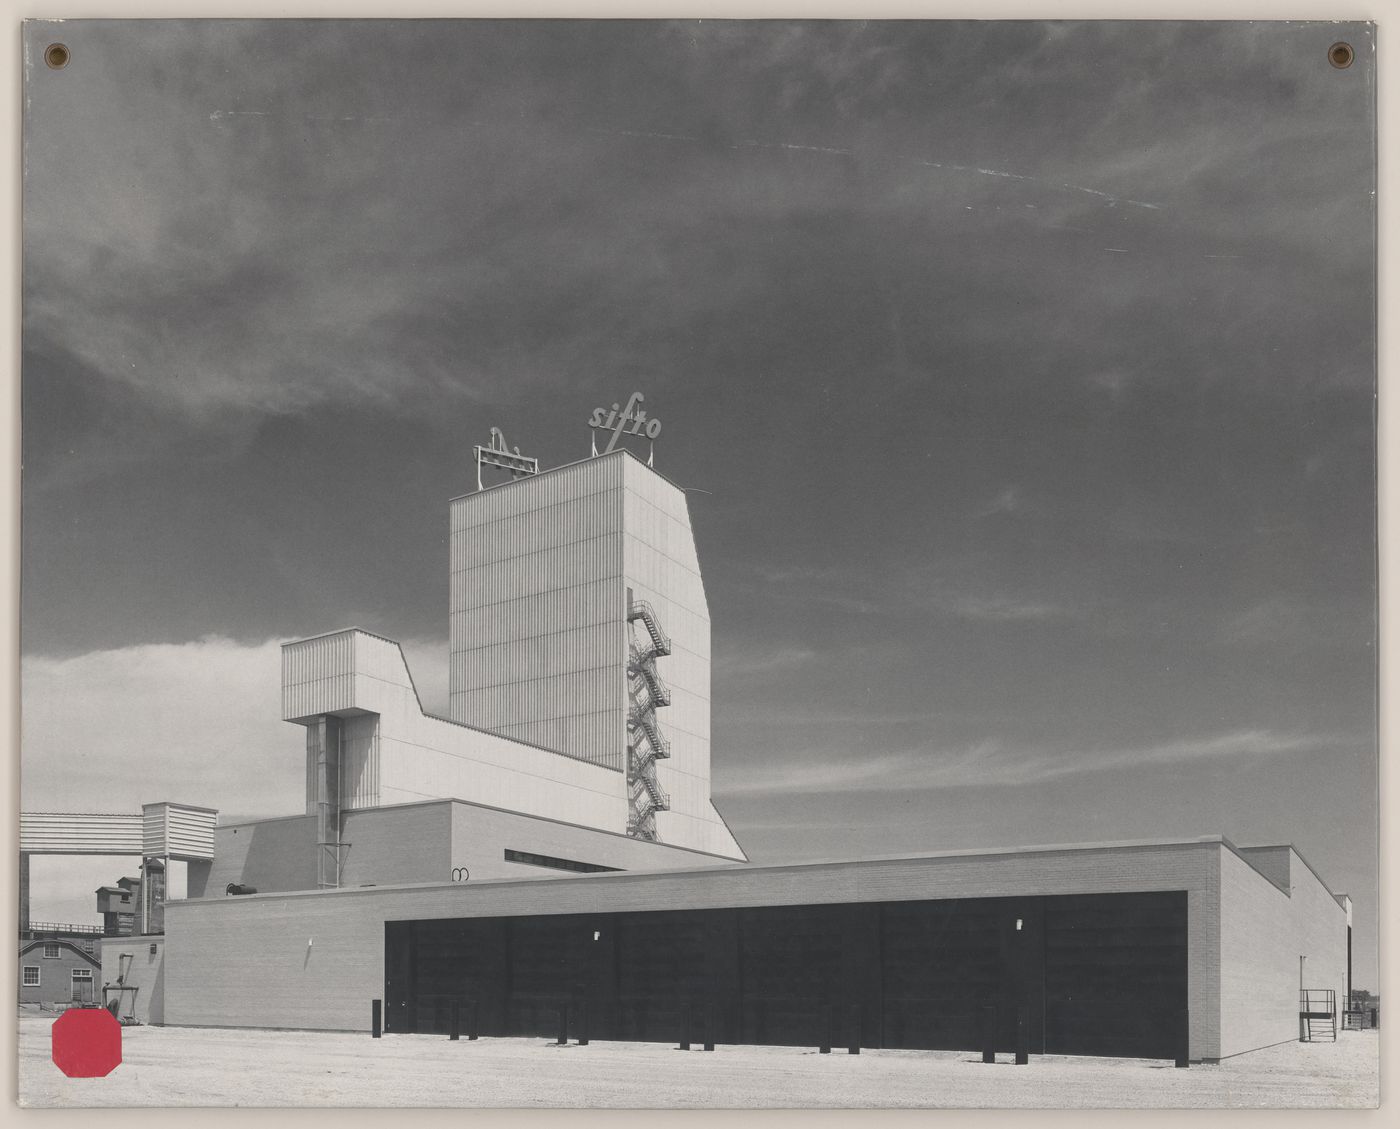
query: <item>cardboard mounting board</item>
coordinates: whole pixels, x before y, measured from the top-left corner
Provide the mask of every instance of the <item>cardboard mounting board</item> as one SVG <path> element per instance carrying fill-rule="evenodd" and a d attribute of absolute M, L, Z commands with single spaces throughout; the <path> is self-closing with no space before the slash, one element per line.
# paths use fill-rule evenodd
<path fill-rule="evenodd" d="M 248 540 L 232 539 L 239 548 L 218 554 L 218 590 L 236 587 L 232 560 L 246 552 L 242 545 L 288 546 L 291 557 L 303 551 L 292 541 L 289 526 L 264 516 L 277 489 L 221 502 L 221 519 L 171 508 L 171 499 L 186 492 L 160 477 L 200 463 L 230 459 L 227 481 L 255 483 L 254 466 L 286 458 L 294 443 L 262 449 L 269 428 L 291 420 L 289 426 L 307 428 L 308 419 L 329 419 L 357 436 L 382 433 L 384 419 L 402 430 L 406 451 L 421 444 L 410 406 L 423 396 L 446 396 L 450 405 L 461 376 L 453 367 L 467 339 L 477 355 L 491 358 L 479 368 L 502 385 L 485 396 L 486 408 L 522 422 L 506 429 L 512 440 L 538 421 L 548 444 L 567 451 L 579 412 L 566 406 L 535 408 L 540 396 L 575 397 L 584 409 L 607 394 L 621 397 L 631 388 L 602 377 L 582 382 L 570 366 L 579 362 L 545 347 L 552 335 L 607 343 L 600 356 L 673 399 L 695 388 L 698 400 L 727 408 L 726 395 L 770 381 L 776 390 L 747 403 L 748 425 L 735 424 L 734 414 L 686 404 L 686 426 L 692 431 L 691 452 L 681 455 L 680 466 L 701 467 L 730 454 L 714 448 L 719 435 L 739 434 L 753 465 L 724 482 L 732 499 L 766 481 L 780 481 L 781 444 L 768 440 L 772 431 L 812 435 L 810 456 L 804 473 L 814 480 L 823 475 L 835 535 L 868 544 L 871 530 L 854 520 L 841 531 L 868 479 L 844 464 L 847 450 L 874 473 L 894 460 L 894 475 L 908 474 L 908 452 L 927 434 L 931 418 L 979 427 L 997 410 L 973 404 L 975 371 L 989 351 L 1003 360 L 996 372 L 1020 371 L 1024 385 L 1009 385 L 998 402 L 1005 408 L 1038 379 L 1064 380 L 1074 363 L 1002 351 L 1008 337 L 1065 348 L 1067 357 L 1089 358 L 1077 378 L 1116 411 L 1142 389 L 1164 402 L 1137 409 L 1163 413 L 1150 429 L 1103 430 L 1085 448 L 1053 433 L 1053 420 L 1035 419 L 1035 431 L 1018 431 L 1013 411 L 1004 435 L 994 438 L 1011 462 L 969 449 L 950 454 L 950 442 L 928 442 L 928 454 L 952 460 L 942 480 L 958 482 L 963 511 L 939 511 L 940 521 L 961 521 L 964 536 L 985 549 L 993 561 L 1025 560 L 1029 550 L 1054 562 L 1059 551 L 1059 569 L 1103 559 L 1090 554 L 1086 512 L 1116 499 L 1129 526 L 1149 513 L 1177 520 L 1179 527 L 1135 529 L 1138 543 L 1171 544 L 1194 533 L 1218 549 L 1231 512 L 1220 499 L 1234 489 L 1240 498 L 1256 498 L 1259 513 L 1301 524 L 1301 531 L 1285 553 L 1223 556 L 1200 569 L 1197 586 L 1170 594 L 1182 608 L 1234 625 L 1239 635 L 1260 647 L 1278 646 L 1279 620 L 1303 637 L 1334 629 L 1340 638 L 1296 660 L 1302 674 L 1256 673 L 1246 662 L 1238 696 L 1267 698 L 1280 713 L 1281 703 L 1306 686 L 1317 698 L 1312 707 L 1354 717 L 1367 659 L 1357 653 L 1356 608 L 1365 613 L 1364 568 L 1349 583 L 1340 579 L 1346 565 L 1367 556 L 1365 483 L 1374 481 L 1374 469 L 1346 461 L 1355 432 L 1357 376 L 1365 393 L 1365 358 L 1374 364 L 1374 319 L 1366 321 L 1371 303 L 1356 281 L 1365 275 L 1364 258 L 1374 250 L 1374 232 L 1359 234 L 1355 222 L 1337 222 L 1337 216 L 1367 215 L 1347 189 L 1361 185 L 1355 173 L 1361 164 L 1344 165 L 1366 146 L 1357 142 L 1354 114 L 1315 124 L 1296 135 L 1300 113 L 1282 108 L 1317 104 L 1313 82 L 1281 73 L 1256 55 L 1271 34 L 1301 34 L 1301 29 L 1257 27 L 1249 50 L 1236 43 L 1213 94 L 1228 102 L 1234 84 L 1268 83 L 1269 98 L 1252 91 L 1262 118 L 1231 135 L 1229 114 L 1203 112 L 1198 100 L 1213 96 L 1209 81 L 1186 81 L 1184 68 L 1204 65 L 1199 49 L 1181 67 L 1162 66 L 1188 119 L 1192 109 L 1201 114 L 1195 124 L 1221 144 L 1216 165 L 1202 155 L 1198 166 L 1189 155 L 1198 150 L 1187 144 L 1169 160 L 1171 124 L 1189 138 L 1190 131 L 1164 102 L 1161 121 L 1136 124 L 1141 133 L 1117 149 L 1130 155 L 1100 166 L 1111 175 L 1109 182 L 1078 175 L 1092 167 L 1056 153 L 1056 146 L 1029 130 L 1000 143 L 985 122 L 971 122 L 960 132 L 955 108 L 942 101 L 928 116 L 908 119 L 895 139 L 889 108 L 899 88 L 898 66 L 882 70 L 881 51 L 858 52 L 822 78 L 821 93 L 776 82 L 762 88 L 768 103 L 736 97 L 708 116 L 699 97 L 686 100 L 693 117 L 684 130 L 616 119 L 613 113 L 586 118 L 587 92 L 577 101 L 566 102 L 576 116 L 561 133 L 550 132 L 550 115 L 531 103 L 531 94 L 569 75 L 567 43 L 550 61 L 471 92 L 490 113 L 470 120 L 433 118 L 418 111 L 375 113 L 392 109 L 393 95 L 433 91 L 432 65 L 463 69 L 427 51 L 417 79 L 379 72 L 375 86 L 375 50 L 348 43 L 328 53 L 352 62 L 320 77 L 294 36 L 279 35 L 258 47 L 261 94 L 290 91 L 302 123 L 292 128 L 269 122 L 279 111 L 247 99 L 251 91 L 245 76 L 217 90 L 229 104 L 202 101 L 202 78 L 171 64 L 180 52 L 148 51 L 148 68 L 104 76 L 114 90 L 138 93 L 174 82 L 183 108 L 200 105 L 204 121 L 199 134 L 151 129 L 134 141 L 123 139 L 115 125 L 96 130 L 80 149 L 69 134 L 36 131 L 25 154 L 31 179 L 45 164 L 46 137 L 56 164 L 65 163 L 62 187 L 30 183 L 36 217 L 62 212 L 64 191 L 72 193 L 69 222 L 47 220 L 27 247 L 26 301 L 35 345 L 25 373 L 41 391 L 66 380 L 63 395 L 71 400 L 41 405 L 31 413 L 29 481 L 38 484 L 32 500 L 26 500 L 27 560 L 42 560 L 27 593 L 26 636 L 38 640 L 27 656 L 50 661 L 116 653 L 140 638 L 144 646 L 192 646 L 206 634 L 220 635 L 237 642 L 279 633 L 279 623 L 249 619 L 248 606 L 265 603 L 267 577 L 245 579 L 252 598 L 243 604 L 231 596 L 220 610 L 180 619 L 179 605 L 197 602 L 210 562 L 200 555 L 216 543 L 215 528 L 245 529 Z M 774 653 L 801 668 L 815 622 L 867 614 L 909 600 L 912 592 L 950 630 L 986 641 L 988 635 L 1046 627 L 1059 632 L 1044 653 L 1069 656 L 1081 609 L 1037 567 L 988 574 L 1005 583 L 963 589 L 959 585 L 980 570 L 967 561 L 949 564 L 954 573 L 895 577 L 870 566 L 869 575 L 889 587 L 872 595 L 852 587 L 838 560 L 803 573 L 771 546 L 748 561 L 764 583 L 803 586 L 806 610 L 796 615 L 798 644 L 748 661 L 772 661 Z M 1254 763 L 1259 773 L 1269 757 L 1302 757 L 1322 739 L 1333 740 L 1346 725 L 1272 727 L 1246 711 L 1218 728 L 1188 728 L 1177 721 L 1148 725 L 1144 716 L 1116 719 L 1118 740 L 1098 738 L 1098 751 L 1109 763 L 1094 766 L 1095 773 L 1129 772 L 1113 756 L 1145 763 L 1148 776 L 1088 784 L 1075 792 L 1107 789 L 1090 808 L 1100 822 L 1105 810 L 1130 810 L 1117 790 L 1154 789 L 1153 766 L 1201 773 L 1190 783 L 1195 795 L 1210 794 L 1225 766 Z M 717 352 L 712 367 L 728 366 L 723 382 L 708 388 L 657 372 L 661 357 L 673 357 L 707 323 L 709 292 L 702 283 L 721 288 L 725 302 L 756 308 L 774 300 L 773 280 L 802 279 L 817 292 L 812 309 L 801 309 L 789 286 L 780 287 L 791 321 L 768 344 Z M 636 192 L 640 210 L 613 213 L 601 246 L 588 245 L 593 222 L 556 214 L 579 204 L 567 175 L 597 178 L 599 153 L 617 154 L 619 142 L 667 154 L 688 146 L 701 151 L 679 158 L 686 166 L 683 184 L 666 182 L 667 193 Z M 481 235 L 480 245 L 523 251 L 519 292 L 506 289 L 473 334 L 423 314 L 445 295 L 457 295 L 457 312 L 472 304 L 460 301 L 465 275 L 453 274 L 452 241 L 441 237 L 459 225 Z M 1313 779 L 1296 794 L 1270 795 L 1267 805 L 1298 812 L 1326 787 L 1339 787 L 1350 796 L 1360 795 L 1360 815 L 1349 805 L 1317 821 L 1336 837 L 1337 868 L 1372 882 L 1364 860 L 1375 855 L 1366 804 L 1375 756 L 1327 754 L 1356 774 Z M 476 132 L 492 149 L 492 173 L 524 169 L 525 186 L 494 206 L 523 213 L 513 226 L 486 212 L 472 213 L 473 192 L 453 189 L 449 173 L 480 175 L 451 165 L 449 148 L 435 139 L 421 150 L 411 148 L 413 123 L 449 132 L 456 144 Z M 1145 67 L 1126 44 L 1104 44 L 1093 55 L 1097 87 L 1076 91 L 1063 114 L 1046 114 L 1045 82 L 1033 85 L 1015 113 L 1034 119 L 1037 111 L 1061 128 L 1075 113 L 1102 113 L 1104 104 L 1127 101 L 1124 90 L 1140 90 Z M 817 800 L 801 800 L 798 817 L 787 809 L 775 823 L 795 824 L 811 838 L 829 835 L 809 808 L 824 806 L 829 825 L 837 812 L 845 823 L 867 825 L 867 768 L 832 751 L 812 759 L 836 781 L 822 783 Z M 121 500 L 146 498 L 176 521 L 76 537 L 75 550 L 63 564 L 62 541 L 44 541 L 46 528 L 81 528 L 102 507 L 97 503 L 95 483 L 119 484 Z M 1328 457 L 1341 457 L 1340 477 L 1326 503 L 1311 511 L 1295 492 L 1291 503 L 1278 498 L 1285 494 L 1276 480 L 1277 496 L 1260 484 L 1278 465 L 1267 458 L 1280 450 L 1294 456 L 1301 482 L 1325 476 Z M 984 723 L 937 747 L 939 763 L 985 748 L 970 734 L 982 733 L 987 747 L 1011 749 L 994 765 L 1010 776 L 1032 759 L 1028 741 L 1014 742 L 1015 722 Z M 1208 378 L 1173 406 L 1171 389 L 1145 378 L 1142 385 L 1123 355 L 1176 357 L 1162 371 L 1179 373 L 1194 336 L 1196 376 Z M 895 381 L 871 398 L 862 416 L 860 384 L 807 377 L 840 340 L 852 351 L 844 358 L 846 372 L 875 356 L 878 379 Z M 1124 486 L 1124 493 L 1083 501 L 1084 510 L 1067 519 L 1053 502 L 1037 501 L 1040 485 L 1050 497 L 1071 497 L 1076 479 L 1065 460 L 1102 459 L 1092 481 Z M 1157 460 L 1169 476 L 1194 459 L 1218 472 L 1213 488 L 1202 480 L 1151 497 L 1151 487 L 1128 476 L 1125 487 L 1122 467 Z M 337 478 L 347 472 L 340 462 L 307 476 L 295 490 L 322 490 L 330 477 L 344 483 L 345 498 L 376 490 L 401 467 L 401 459 L 373 468 L 372 481 Z M 938 213 L 938 254 L 920 262 L 910 251 L 927 232 L 916 225 L 931 215 L 910 208 L 908 193 L 923 190 L 944 210 Z M 776 240 L 776 250 L 766 260 L 740 223 L 810 225 L 815 234 Z M 1249 405 L 1258 388 L 1234 383 L 1246 369 L 1260 379 L 1283 381 L 1294 372 L 1298 384 L 1279 406 L 1261 396 L 1266 405 L 1262 414 Z M 936 412 L 901 391 L 920 384 L 912 375 L 937 371 L 957 393 Z M 1072 313 L 1052 325 L 1027 319 L 1025 294 L 1052 295 Z M 744 785 L 734 786 L 741 807 L 746 802 L 766 810 L 811 793 L 775 788 L 771 780 L 747 793 L 768 798 L 743 801 Z M 807 336 L 824 341 L 820 356 L 801 355 L 808 368 L 784 370 L 780 346 L 802 341 Z M 1156 331 L 1136 346 L 1119 352 L 1091 348 L 1131 324 Z M 844 131 L 838 137 L 820 130 L 763 132 L 760 125 L 811 125 L 817 102 Z M 985 523 L 1037 520 L 1037 504 L 1060 514 L 1053 524 L 1019 532 L 986 532 Z M 108 161 L 126 158 L 129 175 L 123 181 L 83 171 L 82 159 L 97 160 L 105 145 Z M 616 188 L 596 189 L 599 199 L 621 191 L 633 168 L 647 185 L 657 154 L 630 156 Z M 51 460 L 69 435 L 43 431 L 46 419 L 73 429 L 81 438 L 71 449 L 91 453 L 89 465 L 78 457 Z M 703 216 L 715 208 L 714 231 L 702 230 L 692 244 L 676 234 L 673 219 Z M 66 668 L 40 668 L 52 674 L 66 719 L 82 704 L 68 697 L 74 684 Z M 1002 98 L 993 66 L 981 65 L 974 81 L 985 84 L 986 93 L 974 104 L 992 110 Z M 157 780 L 170 768 L 148 749 L 135 761 L 127 779 L 149 769 Z M 118 598 L 97 609 L 67 610 L 82 593 L 114 591 Z M 467 488 L 434 472 L 423 486 L 433 498 Z M 346 578 L 350 596 L 334 606 L 354 607 L 354 598 L 369 599 L 370 577 Z M 773 830 L 767 848 L 802 853 L 811 844 Z M 709 158 L 760 157 L 758 165 L 726 180 L 723 170 L 735 167 Z M 211 137 L 227 144 L 243 129 L 237 160 L 202 147 Z M 594 107 L 634 106 L 627 90 L 605 89 Z M 1298 594 L 1275 573 L 1294 568 L 1295 582 L 1317 600 L 1289 605 L 1288 596 Z M 669 279 L 699 307 L 679 308 L 676 302 L 657 301 Z M 1119 105 L 1096 121 L 1116 121 L 1133 138 L 1131 106 Z M 406 194 L 431 204 L 423 217 L 395 214 Z M 404 555 L 433 560 L 431 543 L 404 537 Z M 45 379 L 50 348 L 62 349 L 66 376 Z M 978 259 L 983 270 L 938 276 L 939 261 L 965 264 Z M 151 544 L 119 561 L 94 545 Z M 993 310 L 1005 328 L 968 330 L 977 314 Z M 1021 827 L 1049 814 L 1042 803 L 1016 809 Z M 897 511 L 880 515 L 916 542 L 930 527 L 900 526 Z M 1118 272 L 1099 293 L 1078 290 L 1086 277 Z M 1124 606 L 1145 608 L 1146 594 L 1130 586 L 1118 595 Z M 42 780 L 45 765 L 71 779 L 72 770 L 47 757 L 26 780 Z M 242 647 L 220 656 L 224 677 L 235 677 Z M 485 415 L 471 414 L 473 430 L 459 442 L 485 440 Z M 1041 445 L 1066 454 L 1041 464 L 1024 452 Z M 87 54 L 78 38 L 80 22 L 63 31 L 66 39 L 75 39 L 73 68 Z M 273 805 L 286 790 L 248 800 L 254 815 Z M 1058 833 L 1053 823 L 1029 841 L 1100 837 Z M 1102 667 L 1087 666 L 1083 678 L 1095 688 L 1108 686 Z M 1090 264 L 1081 245 L 1071 242 L 1077 234 L 1101 245 L 1092 252 L 1102 263 Z M 440 438 L 428 464 L 444 468 L 449 437 Z M 1135 273 L 1128 263 L 1150 251 L 1160 257 L 1155 265 Z M 660 272 L 651 281 L 625 278 L 641 262 Z M 1340 75 L 1363 79 L 1372 61 L 1366 56 Z M 1056 251 L 1032 242 L 1054 232 L 1068 241 Z M 603 289 L 580 314 L 570 304 L 588 290 Z M 986 227 L 952 234 L 953 219 L 985 222 Z M 1184 260 L 1217 273 L 1187 281 Z M 577 290 L 578 278 L 549 277 L 576 268 L 594 282 Z M 820 406 L 802 401 L 806 389 L 817 387 L 828 397 Z M 349 114 L 337 82 L 363 99 Z M 1319 455 L 1308 445 L 1318 432 L 1334 429 Z M 956 309 L 958 317 L 917 318 L 917 311 Z M 1326 380 L 1317 374 L 1322 360 L 1347 374 Z M 30 717 L 58 716 L 54 705 L 29 706 Z M 360 132 L 353 144 L 334 132 L 339 122 Z M 558 385 L 538 386 L 539 373 L 564 373 Z M 1289 128 L 1276 138 L 1268 133 L 1268 121 L 1288 120 Z M 143 357 L 151 325 L 160 325 L 155 350 Z M 1203 516 L 1192 506 L 1200 498 L 1222 507 Z M 883 739 L 881 750 L 910 744 L 906 735 Z M 927 761 L 916 756 L 895 765 L 918 772 Z M 857 298 L 878 295 L 870 304 L 884 319 L 859 308 Z M 264 179 L 254 157 L 267 160 L 277 179 Z M 756 354 L 768 359 L 743 373 L 741 361 Z M 81 805 L 98 804 L 111 790 L 95 790 Z M 1332 146 L 1326 161 L 1309 161 L 1320 145 Z M 1113 223 L 1075 232 L 1079 219 Z M 1331 539 L 1340 562 L 1316 551 Z M 1051 698 L 1018 724 L 1044 717 Z M 1179 433 L 1160 429 L 1174 409 Z M 1223 586 L 1209 568 L 1234 569 Z M 966 700 L 967 687 L 944 687 L 949 696 Z M 696 89 L 720 97 L 713 82 L 699 81 Z M 1059 754 L 1066 754 L 1075 738 L 1061 733 Z M 786 66 L 812 65 L 802 50 Z M 1107 237 L 1109 231 L 1131 233 L 1142 242 Z M 1116 86 L 1111 76 L 1114 63 L 1128 74 Z M 797 537 L 815 537 L 815 526 L 794 528 Z M 121 744 L 121 732 L 102 730 L 103 739 Z M 883 267 L 903 251 L 902 271 Z M 424 570 L 424 586 L 438 583 L 437 571 Z M 817 332 L 830 325 L 844 328 L 829 339 Z M 129 357 L 123 370 L 110 365 L 112 355 Z M 493 270 L 511 255 L 485 256 Z M 422 615 L 422 633 L 431 642 L 432 622 Z M 858 268 L 872 270 L 864 286 L 857 286 Z M 1157 591 L 1170 586 L 1164 561 Z M 1350 652 L 1352 668 L 1335 660 L 1338 652 Z M 543 244 L 528 247 L 531 235 L 547 232 Z M 289 364 L 288 345 L 295 343 L 303 351 Z M 872 843 L 851 844 L 850 853 L 868 852 Z M 1023 830 L 1008 832 L 1008 841 L 1027 841 Z M 864 236 L 876 247 L 862 262 Z M 844 286 L 830 280 L 853 266 Z M 901 433 L 899 417 L 912 412 L 910 426 Z M 1301 836 L 1293 821 L 1280 837 Z M 170 530 L 188 521 L 187 533 L 173 537 Z M 211 275 L 200 254 L 219 262 Z M 1057 211 L 1026 226 L 1026 216 Z M 270 220 L 281 217 L 290 227 L 284 233 Z M 991 161 L 991 155 L 1021 157 L 1020 161 Z M 1240 163 L 1238 155 L 1248 143 L 1252 156 Z M 148 185 L 133 185 L 132 176 L 150 177 Z M 1253 464 L 1261 479 L 1251 482 L 1247 468 Z M 346 327 L 375 324 L 376 333 Z M 1330 685 L 1331 672 L 1351 671 Z M 870 347 L 875 340 L 889 349 L 882 354 Z M 1337 705 L 1339 695 L 1352 704 L 1349 711 Z M 1182 830 L 1217 830 L 1216 823 Z M 210 217 L 229 221 L 222 232 Z M 1153 229 L 1164 211 L 1169 224 Z M 910 840 L 899 840 L 889 850 L 903 849 Z M 1281 288 L 1271 299 L 1265 283 Z M 1334 281 L 1322 287 L 1316 280 L 1324 275 Z M 40 793 L 39 804 L 59 802 Z M 1209 596 L 1227 591 L 1220 605 Z M 302 633 L 293 627 L 280 631 L 286 636 Z M 211 234 L 228 241 L 208 245 Z M 763 415 L 782 422 L 766 427 Z M 100 298 L 112 298 L 115 315 Z M 317 199 L 319 187 L 334 193 Z M 1341 522 L 1335 539 L 1332 522 Z"/>

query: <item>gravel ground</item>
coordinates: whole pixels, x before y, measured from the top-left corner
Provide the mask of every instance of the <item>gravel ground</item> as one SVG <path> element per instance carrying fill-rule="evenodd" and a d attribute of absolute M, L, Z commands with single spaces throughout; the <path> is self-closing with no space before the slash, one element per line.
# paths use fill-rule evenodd
<path fill-rule="evenodd" d="M 538 1039 L 488 1039 L 453 1043 L 442 1037 L 397 1034 L 378 1041 L 357 1034 L 133 1027 L 124 1030 L 123 1063 L 105 1079 L 68 1079 L 50 1061 L 49 1019 L 22 1016 L 19 1021 L 19 1103 L 36 1107 L 208 1105 L 213 1106 L 394 1106 L 687 1108 L 900 1107 L 935 1108 L 1370 1108 L 1378 1103 L 1379 1052 L 1376 1032 L 1343 1032 L 1336 1043 L 1288 1044 L 1232 1058 L 1219 1065 L 1175 1069 L 1170 1062 L 1038 1056 L 1019 1069 L 1006 1056 L 995 1065 L 983 1065 L 976 1053 L 868 1050 L 857 1056 L 796 1048 L 721 1046 L 711 1053 L 657 1044 L 613 1043 L 558 1047 Z"/>

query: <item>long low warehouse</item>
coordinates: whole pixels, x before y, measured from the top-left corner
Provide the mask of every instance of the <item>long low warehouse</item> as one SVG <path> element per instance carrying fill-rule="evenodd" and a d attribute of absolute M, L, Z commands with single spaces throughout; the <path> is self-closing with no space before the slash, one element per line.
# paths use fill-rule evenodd
<path fill-rule="evenodd" d="M 1343 997 L 1347 982 L 1349 900 L 1331 892 L 1291 846 L 1237 847 L 1221 835 L 1197 839 L 1024 848 L 783 866 L 725 865 L 696 869 L 209 897 L 167 903 L 165 938 L 116 938 L 103 943 L 103 978 L 112 983 L 123 966 L 146 1021 L 166 1024 L 368 1031 L 372 1000 L 382 1000 L 386 1032 L 444 1031 L 452 1001 L 470 1005 L 483 1035 L 554 1035 L 561 1005 L 569 1005 L 574 1033 L 597 1039 L 675 1040 L 686 1034 L 716 1042 L 891 1047 L 978 1049 L 990 1014 L 1000 1049 L 1012 1050 L 1018 1017 L 1026 1025 L 1030 1052 L 1177 1058 L 1186 1035 L 1190 1060 L 1207 1062 L 1299 1038 L 1301 989 Z"/>

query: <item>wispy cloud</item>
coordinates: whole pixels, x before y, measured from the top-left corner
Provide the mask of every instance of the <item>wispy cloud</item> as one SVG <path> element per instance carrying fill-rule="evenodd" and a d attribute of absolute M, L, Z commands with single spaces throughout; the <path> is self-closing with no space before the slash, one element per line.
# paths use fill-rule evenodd
<path fill-rule="evenodd" d="M 862 570 L 757 564 L 751 569 L 765 585 L 773 586 L 768 596 L 812 606 L 826 606 L 853 613 L 906 616 L 912 613 L 990 623 L 1028 622 L 1075 618 L 1080 614 L 1067 604 L 1028 593 L 997 590 L 991 586 L 960 582 L 930 566 L 882 575 L 863 565 Z M 1013 512 L 1023 505 L 1018 487 L 1010 487 L 995 499 L 986 512 Z"/>
<path fill-rule="evenodd" d="M 960 746 L 923 748 L 868 758 L 855 756 L 837 761 L 805 761 L 798 753 L 783 761 L 750 766 L 743 776 L 721 789 L 736 795 L 794 792 L 896 792 L 925 788 L 1028 786 L 1079 775 L 1118 770 L 1250 758 L 1266 758 L 1331 747 L 1338 743 L 1335 736 L 1279 733 L 1264 729 L 1239 729 L 1211 735 L 1173 739 L 1147 745 L 1049 751 L 1004 743 L 993 739 Z"/>
<path fill-rule="evenodd" d="M 1004 488 L 991 500 L 977 510 L 977 517 L 988 517 L 1000 514 L 1015 514 L 1025 506 L 1022 488 L 1015 483 Z"/>
<path fill-rule="evenodd" d="M 301 808 L 304 739 L 300 728 L 281 720 L 281 640 L 247 643 L 213 635 L 197 641 L 145 645 L 95 651 L 69 657 L 25 656 L 21 663 L 24 710 L 22 722 L 23 805 L 36 810 L 138 810 L 141 803 L 166 798 L 248 815 L 284 814 Z M 446 645 L 435 641 L 409 641 L 403 646 L 426 710 L 440 709 L 446 698 Z"/>
<path fill-rule="evenodd" d="M 767 647 L 756 644 L 744 647 L 731 644 L 722 652 L 713 655 L 713 671 L 716 676 L 734 676 L 783 671 L 808 665 L 820 656 L 814 648 L 798 646 L 777 646 Z"/>

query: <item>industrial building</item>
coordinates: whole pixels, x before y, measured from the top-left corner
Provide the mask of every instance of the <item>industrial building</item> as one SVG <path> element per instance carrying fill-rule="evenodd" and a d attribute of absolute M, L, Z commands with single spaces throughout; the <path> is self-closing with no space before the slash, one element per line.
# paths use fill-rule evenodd
<path fill-rule="evenodd" d="M 592 422 L 613 437 L 603 454 L 547 471 L 498 434 L 477 450 L 479 490 L 450 501 L 450 716 L 425 713 L 398 644 L 355 627 L 285 644 L 282 659 L 282 717 L 305 731 L 306 806 L 298 816 L 210 827 L 211 845 L 188 844 L 188 897 L 164 902 L 164 934 L 103 940 L 103 981 L 122 983 L 140 1020 L 164 1024 L 367 1031 L 379 1000 L 386 1033 L 444 1031 L 455 1006 L 485 1035 L 568 1034 L 603 1039 L 967 1049 L 1025 1041 L 1030 1052 L 1214 1060 L 1308 1035 L 1309 1019 L 1348 995 L 1349 907 L 1289 844 L 1239 847 L 1224 837 L 1042 846 L 786 865 L 753 865 L 711 801 L 709 611 L 684 491 L 616 440 L 621 431 L 656 438 L 636 397 Z M 511 478 L 485 485 L 483 467 Z"/>

